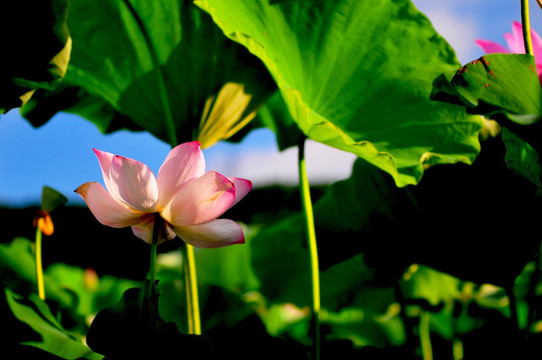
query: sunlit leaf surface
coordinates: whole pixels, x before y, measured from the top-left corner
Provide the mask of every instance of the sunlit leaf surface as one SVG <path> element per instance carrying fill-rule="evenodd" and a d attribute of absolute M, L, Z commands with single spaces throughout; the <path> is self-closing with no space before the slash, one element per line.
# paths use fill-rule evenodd
<path fill-rule="evenodd" d="M 449 79 L 444 75 L 435 80 L 432 98 L 462 104 L 472 109 L 472 111 L 486 116 L 492 119 L 498 119 L 507 118 L 519 124 L 531 124 L 538 120 L 542 113 L 542 92 L 536 69 L 536 65 L 533 56 L 516 54 L 488 54 L 459 68 L 453 77 Z"/>
<path fill-rule="evenodd" d="M 542 90 L 537 74 L 534 56 L 519 54 L 489 54 L 471 62 L 460 68 L 450 80 L 447 76 L 442 75 L 435 80 L 432 97 L 437 100 L 461 104 L 467 107 L 471 112 L 481 114 L 488 118 L 497 120 L 505 129 L 502 133 L 502 138 L 506 145 L 507 150 L 506 161 L 510 169 L 522 175 L 539 187 L 541 174 L 539 156 L 539 152 L 542 148 L 541 137 L 542 133 L 540 119 L 542 115 Z"/>
<path fill-rule="evenodd" d="M 432 103 L 429 99 L 432 81 L 439 73 L 453 71 L 458 65 L 452 49 L 434 30 L 425 16 L 418 12 L 409 1 L 377 2 L 350 0 L 332 1 L 284 1 L 271 3 L 267 0 L 226 2 L 211 0 L 199 0 L 195 3 L 207 11 L 228 37 L 244 45 L 264 62 L 278 85 L 292 116 L 302 131 L 311 138 L 343 150 L 352 152 L 390 173 L 399 186 L 416 183 L 422 175 L 424 164 L 463 162 L 470 163 L 478 151 L 477 132 L 482 124 L 479 118 L 464 115 L 463 110 L 455 106 Z"/>

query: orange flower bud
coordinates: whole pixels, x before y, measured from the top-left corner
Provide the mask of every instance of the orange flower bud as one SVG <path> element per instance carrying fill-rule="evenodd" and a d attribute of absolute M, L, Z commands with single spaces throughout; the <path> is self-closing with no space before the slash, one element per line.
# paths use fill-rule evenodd
<path fill-rule="evenodd" d="M 48 236 L 52 235 L 54 232 L 54 226 L 51 218 L 49 214 L 41 210 L 39 210 L 34 220 L 34 227 L 38 226 L 42 233 Z"/>
<path fill-rule="evenodd" d="M 99 282 L 99 278 L 97 273 L 94 269 L 90 268 L 86 268 L 84 272 L 84 287 L 89 290 L 96 291 L 98 288 Z"/>

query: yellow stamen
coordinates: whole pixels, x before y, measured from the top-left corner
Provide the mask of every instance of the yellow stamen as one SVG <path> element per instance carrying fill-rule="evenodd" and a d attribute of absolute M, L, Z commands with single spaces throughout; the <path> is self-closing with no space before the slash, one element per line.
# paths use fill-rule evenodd
<path fill-rule="evenodd" d="M 228 82 L 222 87 L 217 96 L 212 96 L 208 98 L 205 104 L 200 124 L 198 139 L 202 148 L 210 147 L 220 140 L 224 140 L 232 136 L 237 132 L 255 117 L 257 111 L 258 105 L 249 106 L 254 97 L 250 94 L 247 94 L 243 84 Z"/>

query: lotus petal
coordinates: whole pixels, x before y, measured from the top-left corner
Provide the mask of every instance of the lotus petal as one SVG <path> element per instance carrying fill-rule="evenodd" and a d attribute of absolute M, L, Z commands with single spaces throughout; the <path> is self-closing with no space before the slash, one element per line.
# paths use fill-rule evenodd
<path fill-rule="evenodd" d="M 158 188 L 156 178 L 150 169 L 144 164 L 138 161 L 128 158 L 120 156 L 114 156 L 110 168 L 110 180 L 108 189 L 113 197 L 119 199 L 135 209 L 145 212 L 157 212 Z"/>
<path fill-rule="evenodd" d="M 501 45 L 495 42 L 486 40 L 480 40 L 478 39 L 474 42 L 486 53 L 511 53 L 508 49 Z"/>
<path fill-rule="evenodd" d="M 144 221 L 148 214 L 132 209 L 125 205 L 115 200 L 102 185 L 96 182 L 88 182 L 78 187 L 75 191 L 77 193 L 83 198 L 91 211 L 98 221 L 104 225 L 116 228 L 121 228 L 135 225 Z"/>
<path fill-rule="evenodd" d="M 187 226 L 205 223 L 215 219 L 222 214 L 234 204 L 235 198 L 235 187 L 232 182 L 222 175 L 214 171 L 210 171 L 180 189 L 169 204 L 160 212 L 164 219 L 174 226 Z"/>
<path fill-rule="evenodd" d="M 184 227 L 174 227 L 173 230 L 182 240 L 191 245 L 201 248 L 216 248 L 236 244 L 243 244 L 245 241 L 242 229 L 240 225 L 234 221 L 227 219 L 217 219 L 207 223 Z"/>
<path fill-rule="evenodd" d="M 157 179 L 157 183 L 159 191 L 159 206 L 163 207 L 167 205 L 178 190 L 190 181 L 203 175 L 205 170 L 205 162 L 203 154 L 200 148 L 199 142 L 194 141 L 179 145 L 171 150 L 159 170 Z"/>
<path fill-rule="evenodd" d="M 234 184 L 235 188 L 235 198 L 234 202 L 232 206 L 238 203 L 252 188 L 252 182 L 248 180 L 240 178 L 230 177 L 228 177 L 228 181 L 229 180 Z"/>

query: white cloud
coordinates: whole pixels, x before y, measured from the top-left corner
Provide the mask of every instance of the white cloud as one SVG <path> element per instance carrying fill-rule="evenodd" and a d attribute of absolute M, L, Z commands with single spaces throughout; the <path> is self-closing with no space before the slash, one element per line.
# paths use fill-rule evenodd
<path fill-rule="evenodd" d="M 231 152 L 214 152 L 211 156 L 207 156 L 207 168 L 218 171 L 227 176 L 234 176 L 249 179 L 253 182 L 254 187 L 260 187 L 273 184 L 294 185 L 298 184 L 298 166 L 297 159 L 298 153 L 296 147 L 287 149 L 281 153 L 275 148 L 267 147 L 265 148 L 254 148 L 240 152 L 235 151 Z M 314 185 L 333 182 L 350 177 L 353 163 L 357 157 L 353 154 L 338 150 L 317 142 L 306 140 L 306 166 L 309 182 Z"/>
<path fill-rule="evenodd" d="M 474 43 L 474 39 L 479 37 L 476 22 L 472 19 L 464 18 L 460 20 L 455 16 L 445 11 L 432 11 L 427 14 L 437 32 L 446 39 L 449 44 L 453 47 L 460 62 L 465 63 L 478 57 L 480 50 Z"/>
<path fill-rule="evenodd" d="M 480 51 L 473 40 L 482 36 L 478 27 L 477 14 L 469 13 L 469 11 L 460 11 L 465 5 L 465 0 L 450 1 L 446 2 L 430 0 L 412 0 L 416 7 L 428 17 L 436 31 L 453 47 L 460 62 L 465 63 L 478 57 Z"/>

